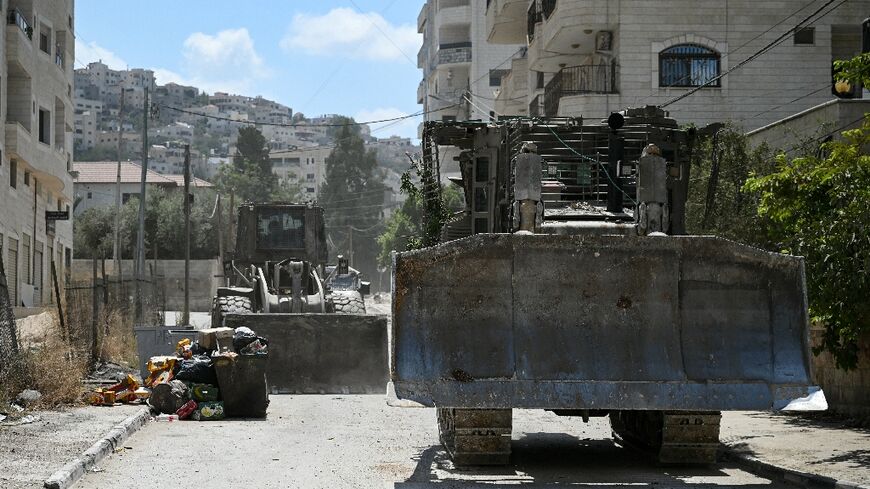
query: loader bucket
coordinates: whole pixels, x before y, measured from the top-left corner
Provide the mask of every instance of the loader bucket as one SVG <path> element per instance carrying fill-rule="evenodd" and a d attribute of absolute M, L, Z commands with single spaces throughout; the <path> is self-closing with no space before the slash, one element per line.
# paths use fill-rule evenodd
<path fill-rule="evenodd" d="M 718 238 L 689 236 L 675 237 L 575 236 L 482 234 L 419 251 L 395 254 L 393 268 L 393 319 L 390 349 L 390 376 L 397 397 L 429 406 L 498 409 L 510 408 L 707 411 L 777 409 L 818 389 L 811 386 L 807 309 L 803 258 L 767 252 Z"/>
<path fill-rule="evenodd" d="M 384 394 L 388 375 L 387 358 L 387 318 L 383 316 L 367 315 L 321 314 L 256 314 L 242 315 L 232 314 L 225 317 L 225 326 L 235 328 L 241 326 L 247 326 L 269 341 L 269 355 L 266 377 L 270 392 L 274 394 Z"/>

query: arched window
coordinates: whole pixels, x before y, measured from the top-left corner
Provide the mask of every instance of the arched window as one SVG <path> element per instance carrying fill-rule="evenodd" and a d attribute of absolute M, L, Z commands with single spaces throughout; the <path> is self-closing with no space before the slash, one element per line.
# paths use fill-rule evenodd
<path fill-rule="evenodd" d="M 659 53 L 660 87 L 699 87 L 720 75 L 720 54 L 711 49 L 697 44 L 680 44 L 668 48 Z M 716 87 L 721 86 L 719 80 L 707 86 Z"/>

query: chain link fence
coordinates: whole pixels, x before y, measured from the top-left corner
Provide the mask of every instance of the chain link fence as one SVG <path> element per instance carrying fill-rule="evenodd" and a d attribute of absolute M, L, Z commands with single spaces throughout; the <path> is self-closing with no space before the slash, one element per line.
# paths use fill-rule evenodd
<path fill-rule="evenodd" d="M 9 293 L 3 260 L 2 246 L 0 246 L 0 373 L 7 367 L 9 362 L 18 352 L 18 333 Z"/>

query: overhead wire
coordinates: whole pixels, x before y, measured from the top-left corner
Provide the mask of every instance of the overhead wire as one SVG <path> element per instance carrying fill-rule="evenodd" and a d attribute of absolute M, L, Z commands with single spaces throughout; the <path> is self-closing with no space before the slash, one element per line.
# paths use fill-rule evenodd
<path fill-rule="evenodd" d="M 763 55 L 779 45 L 786 40 L 788 36 L 801 29 L 811 25 L 822 18 L 828 15 L 848 1 L 849 0 L 842 0 L 827 12 L 818 18 L 812 19 L 821 13 L 828 7 L 835 3 L 838 0 L 828 0 L 824 5 L 793 27 L 757 51 L 741 62 L 722 73 L 702 84 L 690 90 L 659 105 L 659 107 L 664 108 L 687 98 L 693 95 L 704 88 L 716 83 L 729 74 L 739 69 Z"/>

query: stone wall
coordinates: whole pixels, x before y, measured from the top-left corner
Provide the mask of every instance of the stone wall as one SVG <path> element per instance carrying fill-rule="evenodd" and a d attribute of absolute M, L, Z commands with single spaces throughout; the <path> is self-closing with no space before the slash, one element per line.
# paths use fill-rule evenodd
<path fill-rule="evenodd" d="M 212 298 L 221 281 L 215 276 L 221 273 L 221 268 L 217 260 L 191 260 L 190 283 L 190 311 L 208 312 L 211 308 Z M 155 266 L 153 261 L 148 260 L 147 273 L 150 277 L 152 269 L 161 287 L 165 290 L 166 298 L 166 309 L 178 311 L 183 310 L 184 292 L 184 260 L 158 260 Z M 75 259 L 72 264 L 72 281 L 87 281 L 92 279 L 92 261 L 87 259 Z M 122 274 L 124 279 L 133 278 L 133 260 L 124 260 L 122 264 Z M 106 273 L 114 278 L 116 274 L 113 260 L 106 260 Z"/>
<path fill-rule="evenodd" d="M 870 416 L 870 335 L 866 335 L 859 343 L 859 361 L 858 368 L 848 372 L 838 369 L 831 354 L 826 352 L 813 357 L 813 364 L 815 380 L 823 389 L 831 410 L 843 414 L 851 416 Z M 814 329 L 811 333 L 814 346 L 820 344 L 822 330 Z"/>

